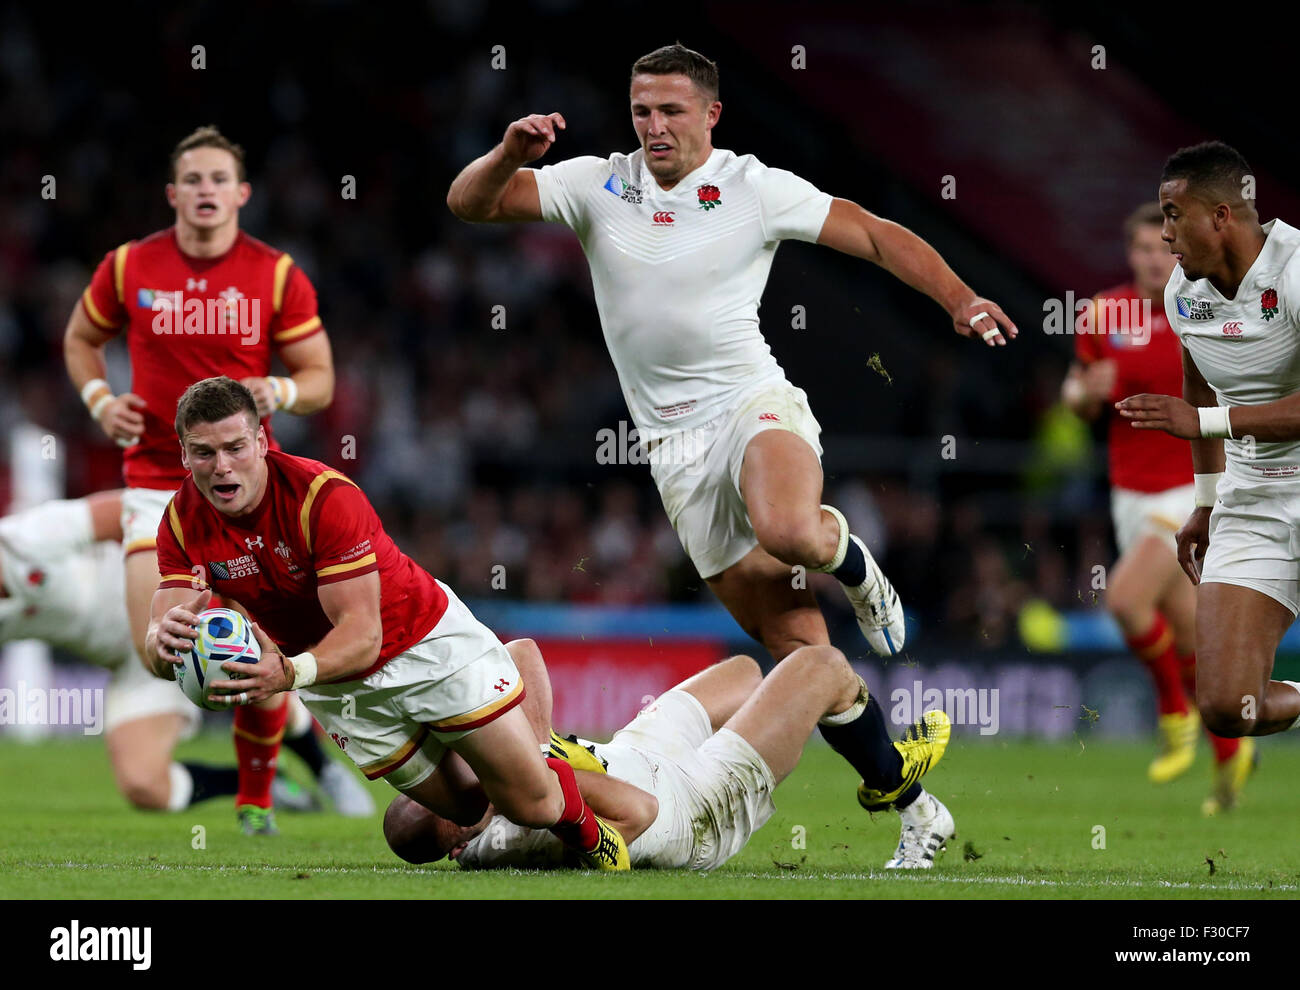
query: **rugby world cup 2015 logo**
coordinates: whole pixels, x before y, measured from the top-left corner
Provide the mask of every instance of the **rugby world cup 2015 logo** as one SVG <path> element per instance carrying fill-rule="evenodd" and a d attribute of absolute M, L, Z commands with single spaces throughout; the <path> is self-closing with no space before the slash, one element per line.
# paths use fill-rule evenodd
<path fill-rule="evenodd" d="M 700 208 L 707 211 L 721 205 L 720 192 L 719 188 L 713 185 L 706 185 L 699 186 L 697 190 L 697 195 Z"/>

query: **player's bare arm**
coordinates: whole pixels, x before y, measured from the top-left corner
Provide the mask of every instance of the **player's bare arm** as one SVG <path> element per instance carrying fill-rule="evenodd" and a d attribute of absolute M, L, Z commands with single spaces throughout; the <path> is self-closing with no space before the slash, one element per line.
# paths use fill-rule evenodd
<path fill-rule="evenodd" d="M 160 588 L 155 593 L 152 601 L 150 622 L 146 633 L 144 662 L 154 675 L 169 680 L 175 680 L 175 667 L 185 662 L 180 654 L 189 652 L 191 645 L 197 638 L 198 615 L 206 608 L 211 598 L 211 590 L 205 589 L 196 594 L 193 590 L 177 588 Z"/>
<path fill-rule="evenodd" d="M 1075 415 L 1089 421 L 1095 420 L 1101 413 L 1104 404 L 1111 394 L 1116 378 L 1115 361 L 1106 359 L 1091 362 L 1086 365 L 1076 361 L 1072 363 L 1062 386 L 1061 393 L 1062 400 Z"/>
<path fill-rule="evenodd" d="M 852 201 L 834 198 L 817 243 L 879 265 L 908 285 L 930 297 L 948 313 L 958 334 L 979 337 L 991 346 L 1003 346 L 1018 334 L 1018 329 L 997 304 L 979 296 L 956 275 L 933 247 L 916 235 L 900 225 L 876 216 Z"/>
<path fill-rule="evenodd" d="M 1286 442 L 1300 440 L 1300 392 L 1266 404 L 1231 406 L 1229 424 L 1234 438 L 1253 437 L 1256 442 Z M 1172 396 L 1143 394 L 1123 399 L 1116 407 L 1124 418 L 1131 420 L 1135 428 L 1161 430 L 1185 439 L 1201 438 L 1200 417 L 1196 407 L 1185 401 Z"/>
<path fill-rule="evenodd" d="M 92 540 L 96 542 L 108 540 L 121 542 L 123 538 L 121 523 L 121 510 L 122 490 L 95 493 L 86 497 L 85 502 L 90 512 L 92 529 Z"/>
<path fill-rule="evenodd" d="M 453 182 L 447 196 L 447 205 L 457 217 L 472 222 L 540 221 L 542 217 L 535 173 L 523 166 L 542 157 L 554 142 L 558 132 L 566 127 L 564 119 L 558 112 L 544 115 L 535 114 L 510 123 L 500 144 L 488 153 L 466 166 Z"/>
<path fill-rule="evenodd" d="M 335 383 L 335 377 L 331 346 L 327 334 L 316 333 L 304 339 L 287 345 L 278 352 L 288 372 L 289 385 L 284 378 L 276 376 L 243 378 L 240 382 L 252 392 L 257 405 L 259 417 L 265 417 L 280 409 L 296 415 L 309 415 L 329 406 L 332 401 Z"/>
<path fill-rule="evenodd" d="M 1200 583 L 1200 566 L 1208 549 L 1211 506 L 1197 506 L 1177 534 L 1178 559 L 1180 564 L 1194 584 Z M 1189 352 L 1183 349 L 1183 399 L 1190 407 L 1217 405 L 1217 397 L 1195 364 Z M 1222 439 L 1200 438 L 1198 429 L 1196 438 L 1191 440 L 1194 475 L 1219 475 L 1225 468 L 1225 458 Z"/>
<path fill-rule="evenodd" d="M 262 651 L 258 664 L 225 663 L 222 668 L 231 673 L 244 675 L 240 680 L 212 682 L 213 700 L 220 698 L 223 692 L 240 692 L 229 696 L 231 703 L 254 704 L 280 692 L 322 681 L 346 679 L 348 675 L 360 673 L 373 665 L 378 658 L 383 638 L 380 604 L 380 579 L 377 571 L 362 576 L 318 587 L 318 599 L 333 628 L 311 651 L 287 658 L 255 622 L 253 629 Z M 301 672 L 306 656 L 315 674 L 303 681 Z"/>
<path fill-rule="evenodd" d="M 102 330 L 91 321 L 78 301 L 67 323 L 64 339 L 65 363 L 71 382 L 106 435 L 121 446 L 127 446 L 139 439 L 144 429 L 144 420 L 138 410 L 146 406 L 144 399 L 130 392 L 114 396 L 105 380 L 107 369 L 103 349 L 113 335 Z M 101 383 L 86 395 L 87 386 L 94 382 Z"/>

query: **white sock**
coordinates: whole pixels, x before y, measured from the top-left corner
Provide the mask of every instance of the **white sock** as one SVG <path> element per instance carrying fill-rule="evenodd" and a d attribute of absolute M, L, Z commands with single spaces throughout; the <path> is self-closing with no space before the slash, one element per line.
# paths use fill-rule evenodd
<path fill-rule="evenodd" d="M 1284 681 L 1281 682 L 1292 686 L 1300 694 L 1300 683 L 1293 681 Z M 1300 716 L 1287 728 L 1292 730 L 1300 728 Z"/>
<path fill-rule="evenodd" d="M 869 697 L 869 693 L 864 680 L 859 676 L 859 693 L 856 702 L 843 712 L 835 714 L 828 714 L 819 719 L 819 725 L 836 726 L 848 724 L 860 717 L 865 710 Z"/>
<path fill-rule="evenodd" d="M 167 810 L 172 811 L 182 810 L 189 806 L 194 788 L 192 776 L 182 764 L 173 761 L 169 767 L 170 790 L 167 805 Z"/>
<path fill-rule="evenodd" d="M 919 825 L 935 816 L 936 810 L 933 799 L 923 788 L 921 794 L 910 804 L 898 812 L 905 824 Z"/>

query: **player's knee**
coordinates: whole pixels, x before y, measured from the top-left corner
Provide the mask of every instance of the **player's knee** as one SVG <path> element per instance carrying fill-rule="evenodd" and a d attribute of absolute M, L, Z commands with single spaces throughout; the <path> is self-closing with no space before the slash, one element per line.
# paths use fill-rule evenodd
<path fill-rule="evenodd" d="M 819 555 L 820 527 L 817 517 L 803 517 L 787 512 L 760 512 L 757 520 L 751 512 L 751 520 L 756 538 L 765 551 L 782 562 L 790 564 L 820 564 Z"/>
<path fill-rule="evenodd" d="M 161 773 L 145 773 L 133 772 L 119 773 L 118 778 L 119 790 L 132 806 L 141 810 L 161 810 L 167 808 L 170 794 L 170 777 L 164 769 Z"/>
<path fill-rule="evenodd" d="M 856 678 L 843 653 L 833 646 L 823 644 L 802 646 L 790 654 L 782 663 L 799 667 L 800 675 L 812 681 L 839 684 Z"/>
<path fill-rule="evenodd" d="M 1207 690 L 1203 695 L 1198 691 L 1197 704 L 1205 727 L 1215 735 L 1227 738 L 1236 738 L 1249 735 L 1254 720 L 1246 717 L 1248 709 L 1240 699 Z"/>
<path fill-rule="evenodd" d="M 520 638 L 511 640 L 505 646 L 518 667 L 521 658 L 541 659 L 541 650 L 532 638 Z"/>

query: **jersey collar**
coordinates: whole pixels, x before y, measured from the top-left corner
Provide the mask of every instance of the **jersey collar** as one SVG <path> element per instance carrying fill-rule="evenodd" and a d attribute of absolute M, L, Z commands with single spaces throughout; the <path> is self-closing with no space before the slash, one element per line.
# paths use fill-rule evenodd
<path fill-rule="evenodd" d="M 1215 301 L 1234 305 L 1243 295 L 1243 290 L 1257 288 L 1255 284 L 1261 275 L 1273 276 L 1271 269 L 1276 267 L 1272 261 L 1284 230 L 1291 229 L 1277 218 L 1261 225 L 1261 229 L 1266 233 L 1266 239 L 1259 253 L 1241 280 L 1233 299 L 1228 299 L 1217 289 L 1209 279 L 1202 279 Z M 1272 282 L 1272 277 L 1266 277 L 1265 281 Z M 1275 239 L 1274 232 L 1280 236 Z"/>
<path fill-rule="evenodd" d="M 701 165 L 678 181 L 671 190 L 663 190 L 647 167 L 643 150 L 637 150 L 641 157 L 640 164 L 641 187 L 656 196 L 672 196 L 679 195 L 685 190 L 695 191 L 699 180 L 709 173 L 717 164 L 719 157 L 727 153 L 721 149 L 715 148 Z"/>

